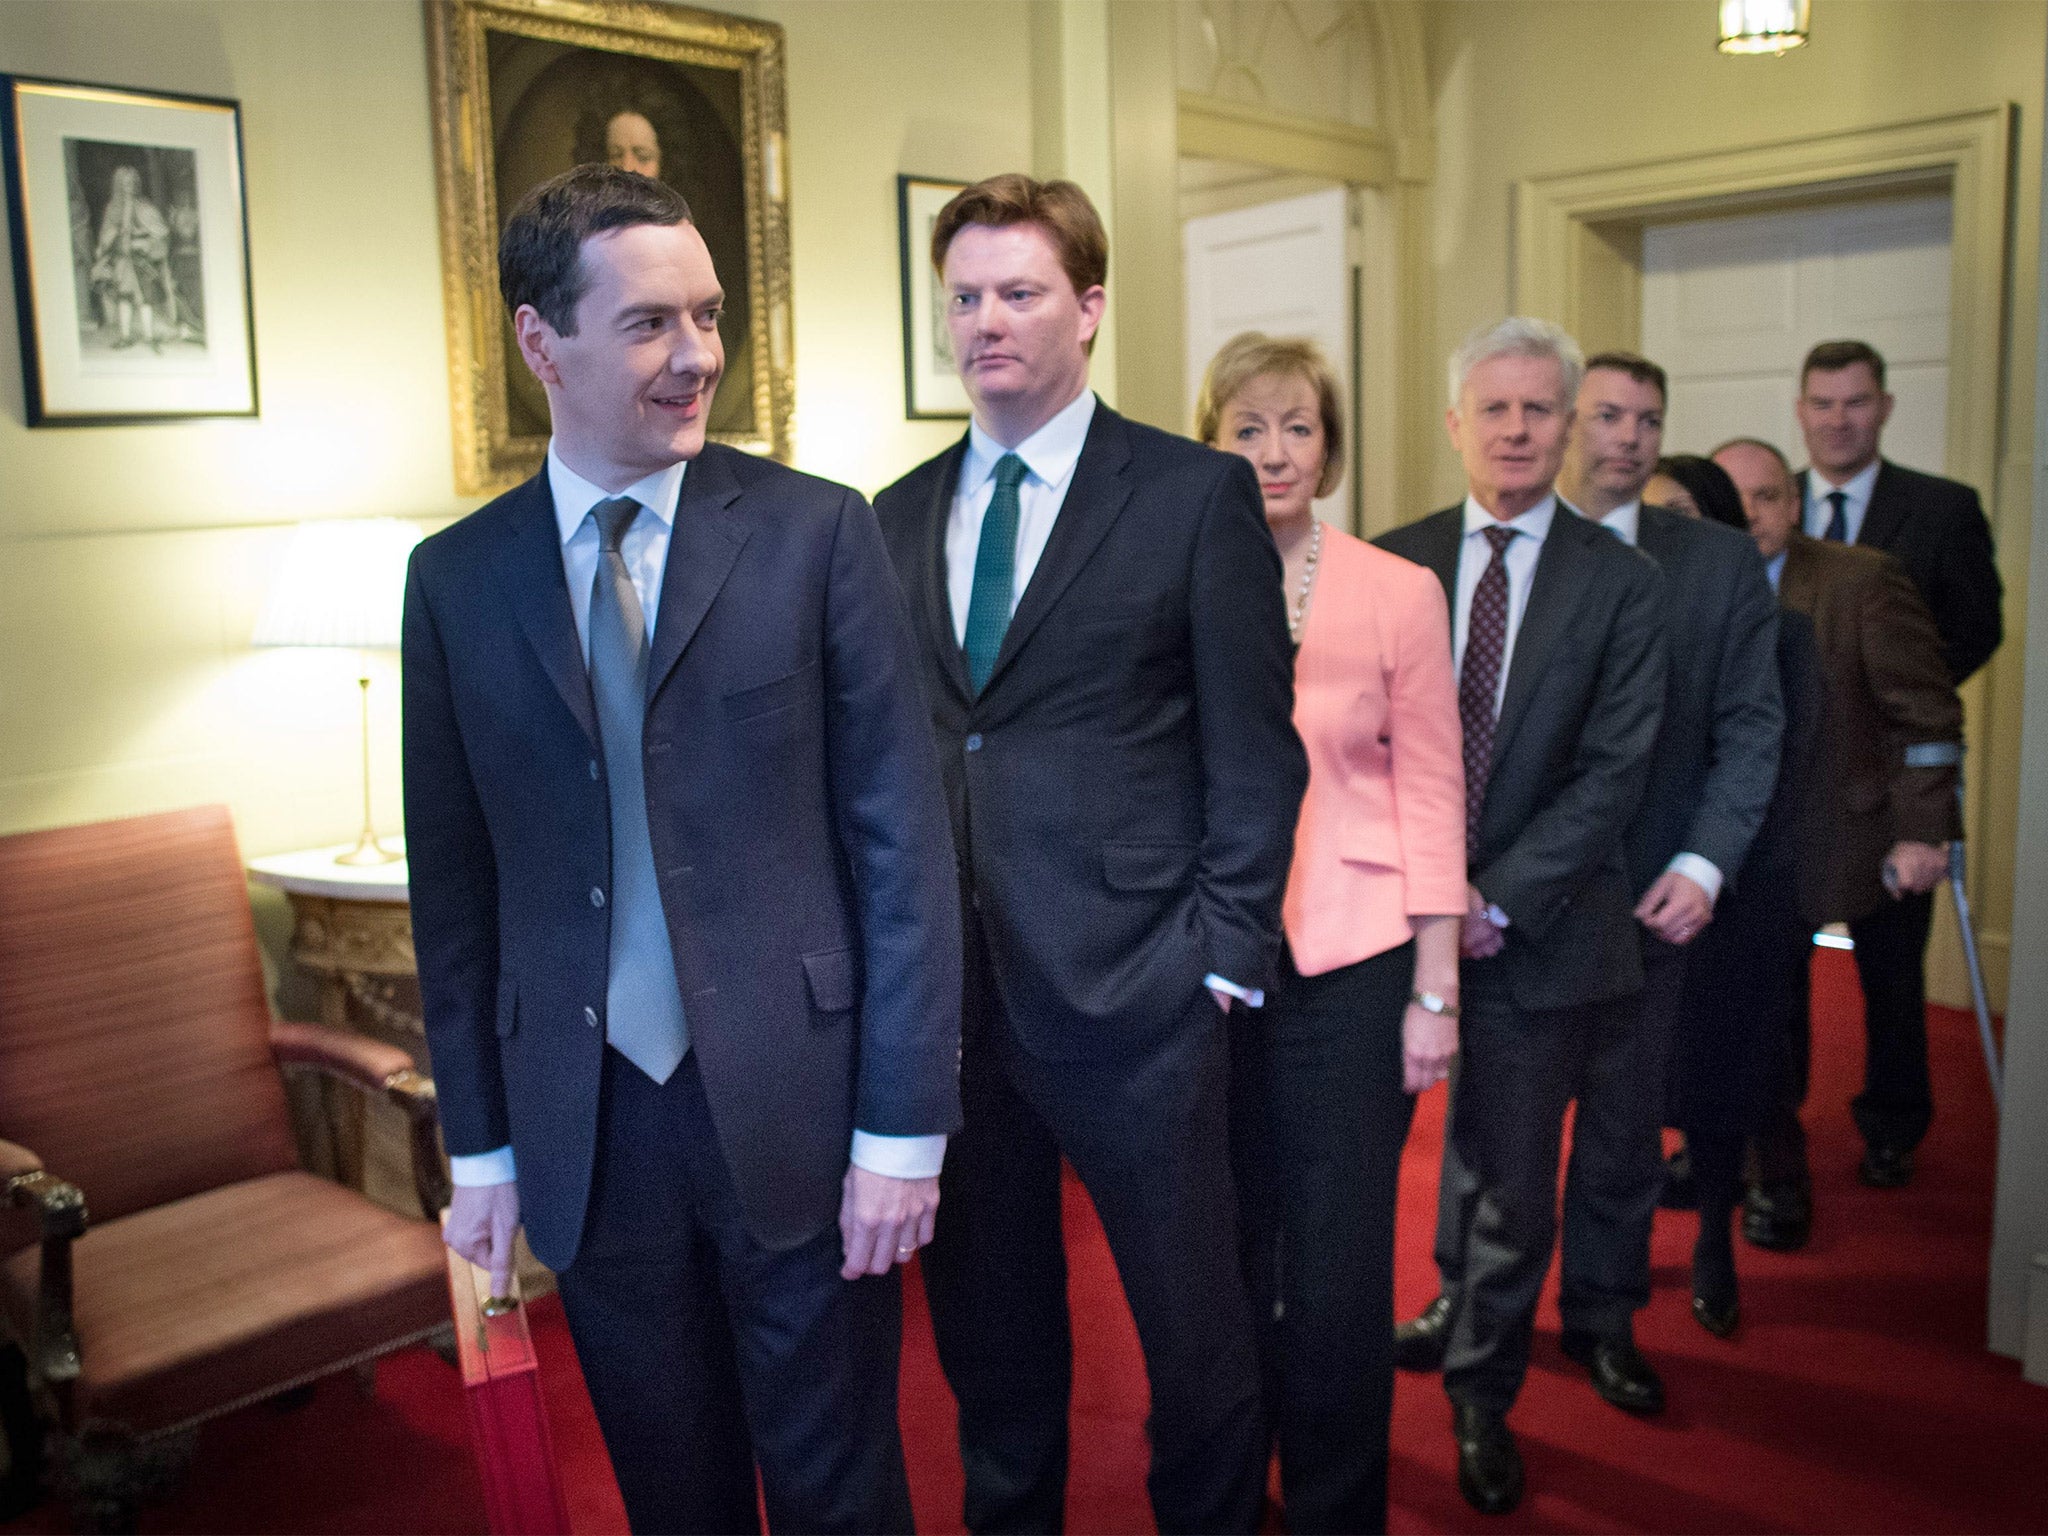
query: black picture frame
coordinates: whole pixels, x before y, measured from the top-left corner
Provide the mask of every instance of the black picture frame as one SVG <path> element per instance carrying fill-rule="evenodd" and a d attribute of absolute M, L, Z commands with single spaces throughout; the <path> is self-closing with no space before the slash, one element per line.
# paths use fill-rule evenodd
<path fill-rule="evenodd" d="M 967 420 L 971 415 L 971 406 L 952 364 L 949 337 L 944 324 L 941 287 L 928 259 L 932 220 L 947 201 L 969 184 L 965 182 L 903 174 L 896 178 L 902 314 L 905 415 L 910 420 Z"/>
<path fill-rule="evenodd" d="M 246 190 L 239 101 L 17 75 L 0 75 L 0 130 L 24 386 L 24 413 L 27 426 L 99 426 L 213 417 L 254 417 L 260 415 Z"/>

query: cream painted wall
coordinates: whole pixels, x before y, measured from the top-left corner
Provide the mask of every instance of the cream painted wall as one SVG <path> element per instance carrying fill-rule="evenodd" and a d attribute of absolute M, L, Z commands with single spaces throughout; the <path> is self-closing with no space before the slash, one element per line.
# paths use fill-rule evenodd
<path fill-rule="evenodd" d="M 1510 208 L 1519 178 L 1599 169 L 1684 154 L 1886 125 L 2018 102 L 2002 399 L 1980 402 L 2001 421 L 1998 484 L 1980 487 L 1991 515 L 2007 588 L 2005 648 L 1965 693 L 1971 721 L 1971 770 L 1985 801 L 1973 831 L 1974 886 L 1995 1003 L 2001 1002 L 2014 869 L 2012 860 L 2030 535 L 2036 293 L 2043 63 L 2048 7 L 2032 0 L 1834 0 L 1815 5 L 1811 45 L 1777 59 L 1724 58 L 1714 50 L 1714 7 L 1705 2 L 1618 5 L 1602 0 L 1437 0 L 1423 7 L 1437 151 L 1432 248 L 1438 357 L 1474 327 L 1502 314 L 1512 298 Z M 1450 501 L 1462 487 L 1455 462 L 1440 433 L 1409 451 L 1430 454 L 1433 505 Z M 1943 1001 L 1968 1004 L 1953 935 L 1937 940 L 1931 979 Z"/>
<path fill-rule="evenodd" d="M 232 805 L 248 854 L 351 838 L 358 813 L 357 713 L 348 656 L 250 650 L 245 642 L 293 521 L 306 517 L 395 515 L 435 526 L 473 507 L 453 487 L 423 18 L 418 0 L 44 0 L 5 5 L 0 71 L 239 98 L 243 109 L 262 415 L 258 420 L 29 431 L 24 427 L 9 275 L 0 269 L 0 775 L 0 833 L 219 799 Z M 902 412 L 895 181 L 899 170 L 967 179 L 1031 163 L 1030 17 L 1024 0 L 757 0 L 731 7 L 787 28 L 799 465 L 873 491 L 953 439 L 957 424 L 905 422 Z M 399 827 L 396 657 L 376 656 L 375 794 L 381 828 Z"/>

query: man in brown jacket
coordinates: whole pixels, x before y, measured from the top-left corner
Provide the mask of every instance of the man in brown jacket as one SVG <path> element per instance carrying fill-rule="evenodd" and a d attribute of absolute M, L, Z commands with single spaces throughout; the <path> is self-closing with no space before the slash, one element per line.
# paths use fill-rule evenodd
<path fill-rule="evenodd" d="M 1868 1148 L 1857 1172 L 1866 1185 L 1894 1189 L 1911 1179 L 1914 1150 L 1932 1118 L 1925 1027 L 1924 951 L 1931 922 L 1933 891 L 1947 873 L 1946 842 L 1961 833 L 1955 797 L 1963 717 L 1932 616 L 1899 561 L 1881 551 L 1815 540 L 1798 531 L 1800 503 L 1789 467 L 1778 449 L 1746 438 L 1723 445 L 1713 457 L 1734 480 L 1781 605 L 1811 617 L 1827 688 L 1817 802 L 1804 840 L 1809 908 L 1820 920 L 1848 922 L 1865 999 L 1866 1081 L 1851 1110 Z M 1804 1240 L 1811 1208 L 1797 1107 L 1804 1095 L 1806 1051 L 1800 1041 L 1782 1092 L 1769 1094 L 1757 1138 L 1756 1192 L 1745 1215 L 1745 1234 L 1764 1247 L 1796 1247 Z"/>

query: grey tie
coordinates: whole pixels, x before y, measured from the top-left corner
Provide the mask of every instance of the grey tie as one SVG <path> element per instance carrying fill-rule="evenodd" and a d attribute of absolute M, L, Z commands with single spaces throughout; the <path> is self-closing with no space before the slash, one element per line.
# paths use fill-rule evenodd
<path fill-rule="evenodd" d="M 620 550 L 622 537 L 642 508 L 632 498 L 615 498 L 592 508 L 601 546 L 589 606 L 589 667 L 608 782 L 611 859 L 606 1040 L 656 1082 L 666 1082 L 688 1049 L 688 1034 L 650 843 L 642 755 L 648 645 L 643 609 Z M 593 901 L 604 904 L 604 892 L 593 890 Z"/>

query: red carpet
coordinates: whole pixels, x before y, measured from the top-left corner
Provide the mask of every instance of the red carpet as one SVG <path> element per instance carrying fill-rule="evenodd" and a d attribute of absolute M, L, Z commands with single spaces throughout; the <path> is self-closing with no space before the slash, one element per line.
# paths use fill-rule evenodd
<path fill-rule="evenodd" d="M 1929 1019 L 1938 1110 L 1913 1186 L 1899 1193 L 1865 1191 L 1852 1177 L 1858 1145 L 1846 1111 L 1862 1062 L 1853 969 L 1846 954 L 1817 956 L 1814 1086 L 1809 1112 L 1818 1217 L 1808 1249 L 1786 1257 L 1739 1246 L 1746 1323 L 1734 1341 L 1714 1341 L 1689 1319 L 1686 1288 L 1692 1217 L 1660 1216 L 1654 1255 L 1658 1297 L 1638 1322 L 1638 1340 L 1664 1372 L 1672 1406 L 1660 1420 L 1635 1421 L 1601 1404 L 1556 1347 L 1555 1278 L 1540 1315 L 1534 1369 L 1513 1418 L 1528 1465 L 1530 1496 L 1515 1517 L 1485 1522 L 1458 1497 L 1446 1406 L 1436 1379 L 1401 1378 L 1393 1432 L 1392 1525 L 1395 1530 L 1703 1531 L 2046 1531 L 2048 1520 L 2048 1391 L 2022 1383 L 2017 1366 L 1983 1351 L 1995 1123 L 1970 1016 L 1936 1008 Z M 144 1513 L 145 1532 L 472 1532 L 484 1529 L 454 1373 L 430 1352 L 414 1351 L 383 1363 L 372 1401 L 336 1379 L 297 1412 L 248 1411 L 206 1428 L 187 1489 Z M 1078 1355 L 1068 1527 L 1078 1533 L 1150 1530 L 1143 1488 L 1145 1388 L 1136 1338 L 1086 1197 L 1070 1185 L 1067 1216 Z M 961 1484 L 950 1399 L 937 1367 L 919 1289 L 912 1283 L 907 1311 L 903 1415 L 919 1524 L 927 1530 L 957 1530 Z M 534 1307 L 557 1445 L 579 1534 L 623 1531 L 623 1519 L 555 1301 Z M 1398 1293 L 1403 1313 L 1421 1306 L 1435 1287 L 1428 1256 L 1442 1095 L 1420 1111 L 1404 1171 Z M 0 1536 L 64 1529 L 60 1510 L 47 1506 L 0 1529 Z"/>

